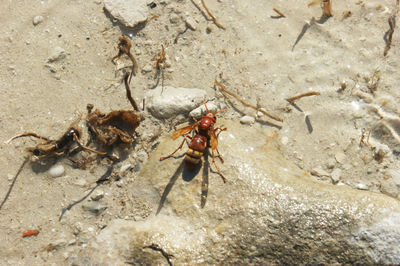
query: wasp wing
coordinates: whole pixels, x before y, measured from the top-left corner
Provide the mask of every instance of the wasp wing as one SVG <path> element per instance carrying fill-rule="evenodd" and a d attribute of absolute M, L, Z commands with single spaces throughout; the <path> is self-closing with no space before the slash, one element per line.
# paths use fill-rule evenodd
<path fill-rule="evenodd" d="M 171 136 L 172 139 L 176 139 L 181 136 L 190 132 L 197 126 L 197 123 L 195 123 L 195 124 L 184 127 L 173 132 Z"/>

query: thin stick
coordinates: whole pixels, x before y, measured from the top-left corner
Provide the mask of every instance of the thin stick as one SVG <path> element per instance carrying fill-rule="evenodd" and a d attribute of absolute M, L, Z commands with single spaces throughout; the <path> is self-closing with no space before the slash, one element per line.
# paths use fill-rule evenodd
<path fill-rule="evenodd" d="M 252 105 L 248 104 L 245 102 L 243 100 L 233 93 L 227 90 L 224 85 L 216 80 L 215 79 L 215 84 L 218 85 L 221 92 L 229 94 L 245 106 L 248 107 L 249 107 L 266 115 L 270 118 L 275 120 L 278 121 L 282 122 L 283 120 L 277 117 L 270 114 L 263 110 Z"/>
<path fill-rule="evenodd" d="M 13 137 L 6 141 L 5 140 L 5 144 L 9 144 L 12 140 L 22 137 L 30 136 L 35 137 L 39 139 L 43 139 L 44 140 L 49 141 L 51 140 L 47 138 L 36 134 L 37 133 L 29 132 L 25 132 L 27 133 L 23 133 L 19 135 L 17 135 Z"/>
<path fill-rule="evenodd" d="M 390 27 L 388 34 L 388 37 L 384 51 L 384 56 L 386 56 L 387 55 L 389 50 L 391 47 L 392 42 L 392 38 L 394 31 L 395 17 L 396 16 L 392 15 L 388 18 L 388 22 Z"/>
<path fill-rule="evenodd" d="M 274 11 L 280 16 L 276 18 L 282 17 L 285 18 L 286 17 L 282 12 L 275 8 L 273 8 L 273 12 Z"/>
<path fill-rule="evenodd" d="M 205 0 L 201 0 L 202 4 L 206 11 L 213 21 L 217 27 L 222 28 L 220 29 L 226 30 L 226 28 L 220 24 L 209 10 L 206 5 L 204 1 Z"/>
<path fill-rule="evenodd" d="M 126 93 L 127 97 L 135 111 L 139 111 L 139 110 L 138 106 L 133 98 L 132 99 L 130 88 L 128 82 L 128 78 L 130 77 L 130 73 L 128 72 L 126 72 L 124 79 L 125 86 L 126 90 Z"/>
<path fill-rule="evenodd" d="M 23 168 L 28 161 L 29 160 L 27 156 L 24 161 L 21 165 L 14 178 L 10 186 L 8 191 L 1 204 L 0 205 L 0 211 L 1 209 L 7 200 L 13 188 L 13 186 L 14 186 L 17 179 L 17 178 L 21 172 Z"/>
<path fill-rule="evenodd" d="M 320 95 L 320 92 L 312 91 L 305 93 L 289 98 L 285 99 L 290 103 L 292 103 L 297 100 L 303 97 L 311 96 L 316 95 Z"/>

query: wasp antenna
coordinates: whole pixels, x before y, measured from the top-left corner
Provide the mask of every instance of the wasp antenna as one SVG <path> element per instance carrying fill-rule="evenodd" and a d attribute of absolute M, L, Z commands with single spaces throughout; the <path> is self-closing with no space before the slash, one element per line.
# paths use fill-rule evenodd
<path fill-rule="evenodd" d="M 225 109 L 220 109 L 222 110 L 219 110 L 213 113 L 213 115 L 214 115 L 220 112 L 225 111 Z"/>
<path fill-rule="evenodd" d="M 203 98 L 203 102 L 205 106 L 207 113 L 207 114 L 210 113 L 207 107 L 206 102 Z"/>

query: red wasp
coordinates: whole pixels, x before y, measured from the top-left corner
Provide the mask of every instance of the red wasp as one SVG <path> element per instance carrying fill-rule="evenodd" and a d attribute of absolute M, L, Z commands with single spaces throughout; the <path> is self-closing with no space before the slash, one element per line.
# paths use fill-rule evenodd
<path fill-rule="evenodd" d="M 192 170 L 195 166 L 199 164 L 202 156 L 207 146 L 207 142 L 209 139 L 211 149 L 212 161 L 218 173 L 221 177 L 225 184 L 226 179 L 220 171 L 218 167 L 215 162 L 215 158 L 214 151 L 216 151 L 217 155 L 220 159 L 222 163 L 224 162 L 219 152 L 217 147 L 218 143 L 216 132 L 218 130 L 223 131 L 227 128 L 214 128 L 214 124 L 216 123 L 216 114 L 224 110 L 223 109 L 213 113 L 209 112 L 205 101 L 204 103 L 207 113 L 207 114 L 203 116 L 200 121 L 195 120 L 195 124 L 184 127 L 173 132 L 171 138 L 176 139 L 181 136 L 185 137 L 180 145 L 174 152 L 167 156 L 160 158 L 160 161 L 172 157 L 177 151 L 181 149 L 186 139 L 187 138 L 191 140 L 188 146 L 189 148 L 185 155 L 185 164 L 188 170 Z M 194 131 L 194 136 L 188 136 Z"/>

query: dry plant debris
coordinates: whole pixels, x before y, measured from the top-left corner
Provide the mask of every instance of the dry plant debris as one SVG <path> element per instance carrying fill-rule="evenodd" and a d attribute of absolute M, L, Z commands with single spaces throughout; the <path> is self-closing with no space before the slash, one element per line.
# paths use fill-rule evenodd
<path fill-rule="evenodd" d="M 317 0 L 310 2 L 308 5 L 308 7 L 313 6 L 317 4 L 320 4 L 323 12 L 323 16 L 328 17 L 329 17 L 333 16 L 332 11 L 332 9 L 331 0 Z"/>
<path fill-rule="evenodd" d="M 104 114 L 97 109 L 93 112 L 93 105 L 88 103 L 87 108 L 88 112 L 86 121 L 90 132 L 99 142 L 107 146 L 111 146 L 119 140 L 124 143 L 130 143 L 134 141 L 133 133 L 140 123 L 141 119 L 137 112 L 139 110 L 136 103 L 132 97 L 128 83 L 128 78 L 130 77 L 130 73 L 128 71 L 125 75 L 124 80 L 127 97 L 131 104 L 134 110 L 122 110 L 112 111 L 108 114 Z"/>
<path fill-rule="evenodd" d="M 217 20 L 207 7 L 204 1 L 205 0 L 201 0 L 201 2 L 204 8 L 213 21 L 216 26 L 224 30 L 226 30 L 226 28 L 217 21 Z"/>
<path fill-rule="evenodd" d="M 286 99 L 289 103 L 293 103 L 297 100 L 301 98 L 309 96 L 320 95 L 320 92 L 315 91 L 312 91 L 305 93 L 292 97 Z"/>
<path fill-rule="evenodd" d="M 120 36 L 119 39 L 118 48 L 119 50 L 117 55 L 112 58 L 112 62 L 119 58 L 124 54 L 128 56 L 132 62 L 132 74 L 135 75 L 138 71 L 138 65 L 136 60 L 130 51 L 132 46 L 131 42 L 128 37 L 124 36 Z"/>
<path fill-rule="evenodd" d="M 276 8 L 273 8 L 273 12 L 274 11 L 279 15 L 277 16 L 270 16 L 273 18 L 285 18 L 286 16 L 280 11 Z"/>
<path fill-rule="evenodd" d="M 260 108 L 257 107 L 249 104 L 244 101 L 239 97 L 235 94 L 226 89 L 225 85 L 224 85 L 220 82 L 216 80 L 215 79 L 215 84 L 224 96 L 226 97 L 226 93 L 227 94 L 233 97 L 237 100 L 242 104 L 247 107 L 251 108 L 262 113 L 272 119 L 277 121 L 282 122 L 283 120 L 275 116 L 268 113 Z"/>

